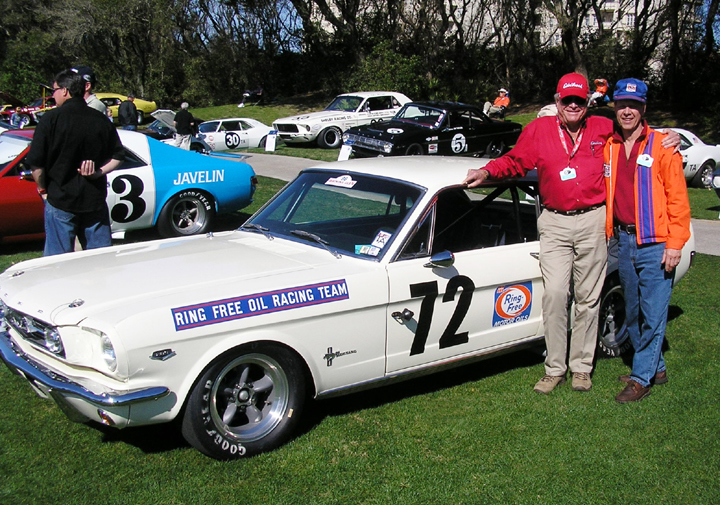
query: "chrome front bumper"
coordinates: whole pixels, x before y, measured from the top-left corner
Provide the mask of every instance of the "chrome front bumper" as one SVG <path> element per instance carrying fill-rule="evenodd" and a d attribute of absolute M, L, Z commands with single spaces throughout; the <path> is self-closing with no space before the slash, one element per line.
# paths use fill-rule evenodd
<path fill-rule="evenodd" d="M 153 387 L 126 393 L 95 393 L 68 378 L 50 370 L 27 355 L 13 342 L 8 332 L 3 330 L 0 334 L 0 357 L 10 370 L 26 379 L 37 393 L 42 396 L 46 395 L 52 398 L 66 415 L 72 420 L 78 422 L 86 422 L 89 418 L 86 414 L 79 411 L 70 400 L 78 399 L 99 409 L 106 409 L 120 408 L 139 403 L 154 401 L 166 396 L 171 392 L 165 387 Z"/>

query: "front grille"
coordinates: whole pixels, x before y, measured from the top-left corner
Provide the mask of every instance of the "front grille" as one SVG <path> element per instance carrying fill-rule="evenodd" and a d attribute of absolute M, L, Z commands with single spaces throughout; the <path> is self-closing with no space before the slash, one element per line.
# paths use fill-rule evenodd
<path fill-rule="evenodd" d="M 297 133 L 299 132 L 298 128 L 296 124 L 276 124 L 277 130 L 280 132 L 293 133 Z"/>
<path fill-rule="evenodd" d="M 351 144 L 354 146 L 367 149 L 385 153 L 386 152 L 384 148 L 388 143 L 386 141 L 367 137 L 361 136 L 354 134 L 346 134 L 347 139 L 347 143 Z"/>
<path fill-rule="evenodd" d="M 5 314 L 5 321 L 7 325 L 11 327 L 25 340 L 47 351 L 46 344 L 46 332 L 54 330 L 54 327 L 13 309 L 7 307 Z M 64 349 L 60 355 L 64 358 Z"/>

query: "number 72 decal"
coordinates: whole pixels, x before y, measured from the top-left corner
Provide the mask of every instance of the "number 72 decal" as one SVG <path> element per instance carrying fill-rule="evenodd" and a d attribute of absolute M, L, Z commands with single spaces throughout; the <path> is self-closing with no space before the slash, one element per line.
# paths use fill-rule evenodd
<path fill-rule="evenodd" d="M 454 311 L 439 341 L 439 348 L 442 349 L 468 343 L 468 332 L 456 333 L 468 312 L 474 292 L 475 286 L 472 280 L 466 276 L 458 275 L 450 279 L 442 299 L 443 304 L 454 301 L 458 289 L 462 289 Z M 410 352 L 410 356 L 424 353 L 434 312 L 434 306 L 439 293 L 437 280 L 410 285 L 410 293 L 413 298 L 423 297 L 415 335 Z"/>

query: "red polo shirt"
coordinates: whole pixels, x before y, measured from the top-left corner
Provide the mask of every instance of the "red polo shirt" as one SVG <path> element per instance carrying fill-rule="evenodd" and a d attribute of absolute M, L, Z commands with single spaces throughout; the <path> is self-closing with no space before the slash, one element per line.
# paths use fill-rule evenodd
<path fill-rule="evenodd" d="M 614 128 L 611 120 L 600 116 L 590 116 L 585 119 L 578 136 L 578 146 L 574 144 L 569 134 L 556 116 L 549 116 L 534 120 L 523 130 L 514 148 L 505 155 L 489 163 L 485 168 L 494 179 L 512 176 L 522 176 L 534 168 L 538 169 L 539 190 L 542 205 L 550 209 L 561 211 L 579 210 L 604 203 L 606 195 L 603 166 L 603 149 Z"/>

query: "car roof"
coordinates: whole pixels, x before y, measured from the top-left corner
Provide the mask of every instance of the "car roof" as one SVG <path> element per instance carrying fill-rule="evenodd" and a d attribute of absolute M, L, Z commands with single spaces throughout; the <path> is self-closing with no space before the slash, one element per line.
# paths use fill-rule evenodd
<path fill-rule="evenodd" d="M 473 108 L 478 109 L 480 108 L 475 105 L 458 102 L 442 101 L 414 101 L 404 105 L 406 106 L 415 105 L 426 106 L 435 108 L 448 110 Z"/>
<path fill-rule="evenodd" d="M 487 158 L 461 157 L 455 156 L 400 156 L 398 157 L 364 158 L 327 163 L 310 168 L 307 170 L 318 170 L 339 171 L 391 178 L 419 185 L 427 189 L 432 193 L 449 186 L 461 185 L 469 170 L 485 167 L 491 160 Z M 533 170 L 524 180 L 535 181 L 536 175 Z"/>
<path fill-rule="evenodd" d="M 344 93 L 336 96 L 357 96 L 362 98 L 366 98 L 370 97 L 390 95 L 405 96 L 398 92 L 384 91 L 374 91 L 370 92 L 364 91 L 366 92 L 356 92 Z"/>

